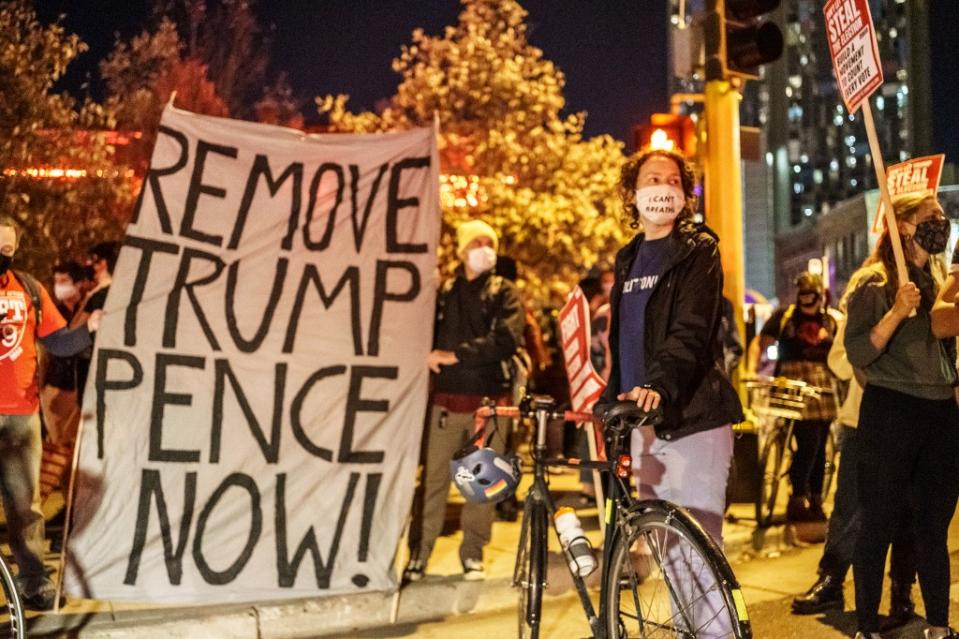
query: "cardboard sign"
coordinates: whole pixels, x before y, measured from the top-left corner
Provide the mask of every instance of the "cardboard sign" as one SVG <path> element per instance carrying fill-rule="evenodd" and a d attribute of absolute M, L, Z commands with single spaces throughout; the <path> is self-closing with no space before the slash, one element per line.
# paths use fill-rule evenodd
<path fill-rule="evenodd" d="M 377 135 L 325 134 L 315 136 L 284 128 L 192 114 L 167 107 L 141 195 L 120 253 L 100 328 L 86 396 L 66 582 L 67 593 L 84 598 L 196 604 L 309 597 L 335 593 L 389 589 L 395 585 L 391 565 L 412 497 L 428 388 L 427 355 L 431 347 L 436 285 L 435 257 L 440 228 L 437 141 L 433 128 Z"/>
<path fill-rule="evenodd" d="M 888 167 L 886 173 L 886 181 L 890 198 L 894 199 L 898 196 L 909 194 L 935 195 L 938 191 L 944 160 L 944 154 L 916 158 Z M 874 220 L 872 231 L 876 233 L 880 233 L 884 225 L 884 208 L 880 200 L 877 214 Z"/>
<path fill-rule="evenodd" d="M 875 34 L 869 9 L 868 0 L 830 0 L 823 9 L 830 52 L 837 82 L 847 108 L 850 113 L 855 113 L 863 102 L 883 83 L 883 77 Z"/>
<path fill-rule="evenodd" d="M 593 406 L 605 388 L 605 382 L 593 367 L 590 358 L 590 313 L 588 303 L 581 289 L 576 287 L 559 313 L 559 323 L 566 371 L 570 386 L 571 408 L 577 412 L 587 412 L 592 410 Z"/>

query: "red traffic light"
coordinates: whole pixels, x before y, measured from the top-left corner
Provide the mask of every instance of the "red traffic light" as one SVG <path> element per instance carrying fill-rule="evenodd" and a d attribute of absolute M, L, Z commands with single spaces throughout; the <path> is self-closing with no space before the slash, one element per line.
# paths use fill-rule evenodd
<path fill-rule="evenodd" d="M 692 121 L 688 116 L 666 113 L 655 113 L 650 116 L 649 123 L 635 126 L 633 133 L 635 150 L 652 149 L 673 150 L 687 157 L 695 155 L 696 147 L 695 127 Z"/>

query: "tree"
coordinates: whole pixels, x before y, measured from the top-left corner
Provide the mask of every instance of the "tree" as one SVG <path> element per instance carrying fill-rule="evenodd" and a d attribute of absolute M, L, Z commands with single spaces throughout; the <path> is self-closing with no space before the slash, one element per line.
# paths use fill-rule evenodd
<path fill-rule="evenodd" d="M 13 215 L 25 229 L 15 265 L 45 278 L 56 260 L 81 255 L 92 243 L 120 237 L 132 200 L 132 184 L 126 168 L 115 163 L 115 139 L 110 131 L 116 121 L 111 110 L 86 99 L 80 100 L 51 90 L 73 59 L 87 47 L 76 35 L 67 34 L 60 24 L 41 25 L 28 1 L 0 2 L 0 176 L 0 206 L 5 214 Z"/>
<path fill-rule="evenodd" d="M 255 104 L 264 94 L 276 90 L 281 91 L 286 85 L 281 81 L 279 85 L 269 85 L 267 79 L 269 41 L 265 36 L 256 18 L 253 0 L 167 0 L 159 5 L 158 11 L 164 19 L 177 25 L 184 45 L 184 57 L 201 61 L 209 70 L 208 76 L 233 118 L 253 118 Z"/>
<path fill-rule="evenodd" d="M 140 135 L 137 147 L 128 160 L 140 176 L 145 171 L 155 140 L 162 112 L 175 91 L 175 106 L 199 113 L 220 116 L 229 116 L 228 108 L 209 79 L 207 66 L 200 59 L 184 56 L 185 47 L 181 41 L 175 24 L 164 16 L 154 30 L 146 30 L 128 42 L 118 41 L 113 51 L 100 65 L 100 73 L 106 85 L 108 95 L 107 103 L 115 113 L 118 128 L 136 132 Z"/>
<path fill-rule="evenodd" d="M 316 99 L 321 112 L 327 114 L 334 129 L 342 131 L 376 131 L 432 125 L 434 113 L 440 118 L 442 172 L 455 177 L 444 183 L 442 264 L 450 266 L 453 247 L 452 228 L 465 219 L 478 216 L 489 222 L 503 238 L 501 252 L 514 256 L 523 267 L 527 286 L 542 300 L 551 284 L 557 280 L 568 286 L 576 282 L 587 267 L 608 256 L 623 242 L 623 229 L 614 187 L 623 158 L 622 144 L 605 135 L 587 140 L 583 138 L 584 113 L 563 116 L 565 76 L 527 40 L 526 11 L 514 0 L 461 0 L 464 6 L 457 25 L 447 27 L 442 36 L 427 36 L 420 30 L 414 31 L 412 44 L 404 47 L 392 66 L 402 77 L 396 93 L 381 113 L 352 113 L 346 108 L 347 96 L 327 96 Z"/>

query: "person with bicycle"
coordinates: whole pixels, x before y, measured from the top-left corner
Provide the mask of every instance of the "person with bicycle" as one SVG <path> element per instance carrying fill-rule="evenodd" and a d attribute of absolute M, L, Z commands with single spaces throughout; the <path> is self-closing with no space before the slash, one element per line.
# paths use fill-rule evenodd
<path fill-rule="evenodd" d="M 910 281 L 900 281 L 888 228 L 882 232 L 869 263 L 857 272 L 858 285 L 849 297 L 847 325 L 844 337 L 850 364 L 864 371 L 865 383 L 859 418 L 860 459 L 859 466 L 859 496 L 862 519 L 854 555 L 858 638 L 873 639 L 880 637 L 878 613 L 887 551 L 907 508 L 913 508 L 913 532 L 916 541 L 918 573 L 929 627 L 924 631 L 927 639 L 959 638 L 949 627 L 950 558 L 947 544 L 948 530 L 959 496 L 959 411 L 953 391 L 957 381 L 955 340 L 933 330 L 931 311 L 946 274 L 939 254 L 945 250 L 951 228 L 936 197 L 921 195 L 900 196 L 893 207 Z"/>
<path fill-rule="evenodd" d="M 512 282 L 494 272 L 498 239 L 493 229 L 481 220 L 469 220 L 457 228 L 457 255 L 463 260 L 454 277 L 443 285 L 438 295 L 433 348 L 426 363 L 435 375 L 427 430 L 424 436 L 425 462 L 419 493 L 414 503 L 410 540 L 411 558 L 404 572 L 404 581 L 416 581 L 422 578 L 434 545 L 442 529 L 450 483 L 450 461 L 474 434 L 474 412 L 488 399 L 502 405 L 509 404 L 511 385 L 508 363 L 522 342 L 526 319 L 519 291 Z M 466 503 L 461 514 L 463 538 L 459 552 L 466 580 L 484 579 L 483 548 L 489 542 L 494 515 L 493 503 Z M 502 454 L 506 443 L 506 431 L 494 434 L 487 445 Z"/>
<path fill-rule="evenodd" d="M 778 343 L 779 356 L 776 364 L 775 375 L 801 381 L 820 388 L 832 388 L 832 375 L 827 366 L 827 356 L 837 331 L 837 318 L 824 306 L 824 288 L 821 276 L 804 271 L 795 280 L 796 302 L 774 311 L 750 346 L 749 370 L 753 373 L 758 369 L 761 356 L 773 343 Z M 831 395 L 820 397 L 806 397 L 803 418 L 795 423 L 794 432 L 796 450 L 789 472 L 792 494 L 787 505 L 786 517 L 790 521 L 826 521 L 822 500 L 825 471 L 825 453 L 830 424 L 836 417 L 835 401 Z"/>
<path fill-rule="evenodd" d="M 648 411 L 660 408 L 663 416 L 659 426 L 634 430 L 631 436 L 632 469 L 640 499 L 664 499 L 688 509 L 720 546 L 727 481 L 733 450 L 732 424 L 743 420 L 741 403 L 723 369 L 723 350 L 718 338 L 722 317 L 723 276 L 717 237 L 708 227 L 693 222 L 695 176 L 680 153 L 661 150 L 646 150 L 629 159 L 622 169 L 618 188 L 632 227 L 643 229 L 616 255 L 611 303 L 609 342 L 612 365 L 607 387 L 596 408 L 598 414 L 616 400 L 629 400 Z"/>

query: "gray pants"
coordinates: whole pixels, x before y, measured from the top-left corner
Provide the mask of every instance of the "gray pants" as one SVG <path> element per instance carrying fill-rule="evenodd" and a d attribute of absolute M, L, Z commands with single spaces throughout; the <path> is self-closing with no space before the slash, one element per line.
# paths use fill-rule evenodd
<path fill-rule="evenodd" d="M 427 562 L 444 524 L 448 492 L 451 481 L 449 464 L 456 452 L 467 442 L 474 432 L 473 414 L 450 412 L 444 408 L 434 405 L 430 407 L 430 418 L 425 437 L 426 458 L 420 489 L 421 493 L 414 503 L 411 543 L 411 556 Z M 490 541 L 494 512 L 494 504 L 476 504 L 466 503 L 461 512 L 460 521 L 464 537 L 459 551 L 461 560 L 470 559 L 482 559 L 484 546 Z M 503 452 L 507 433 L 505 423 L 501 423 L 489 446 L 499 453 Z"/>
<path fill-rule="evenodd" d="M 38 589 L 44 578 L 43 554 L 44 550 L 44 521 L 41 509 L 39 486 L 39 476 L 42 450 L 39 413 L 29 415 L 0 415 L 0 491 L 6 516 L 10 547 L 19 568 L 19 575 L 25 594 L 31 595 Z"/>

